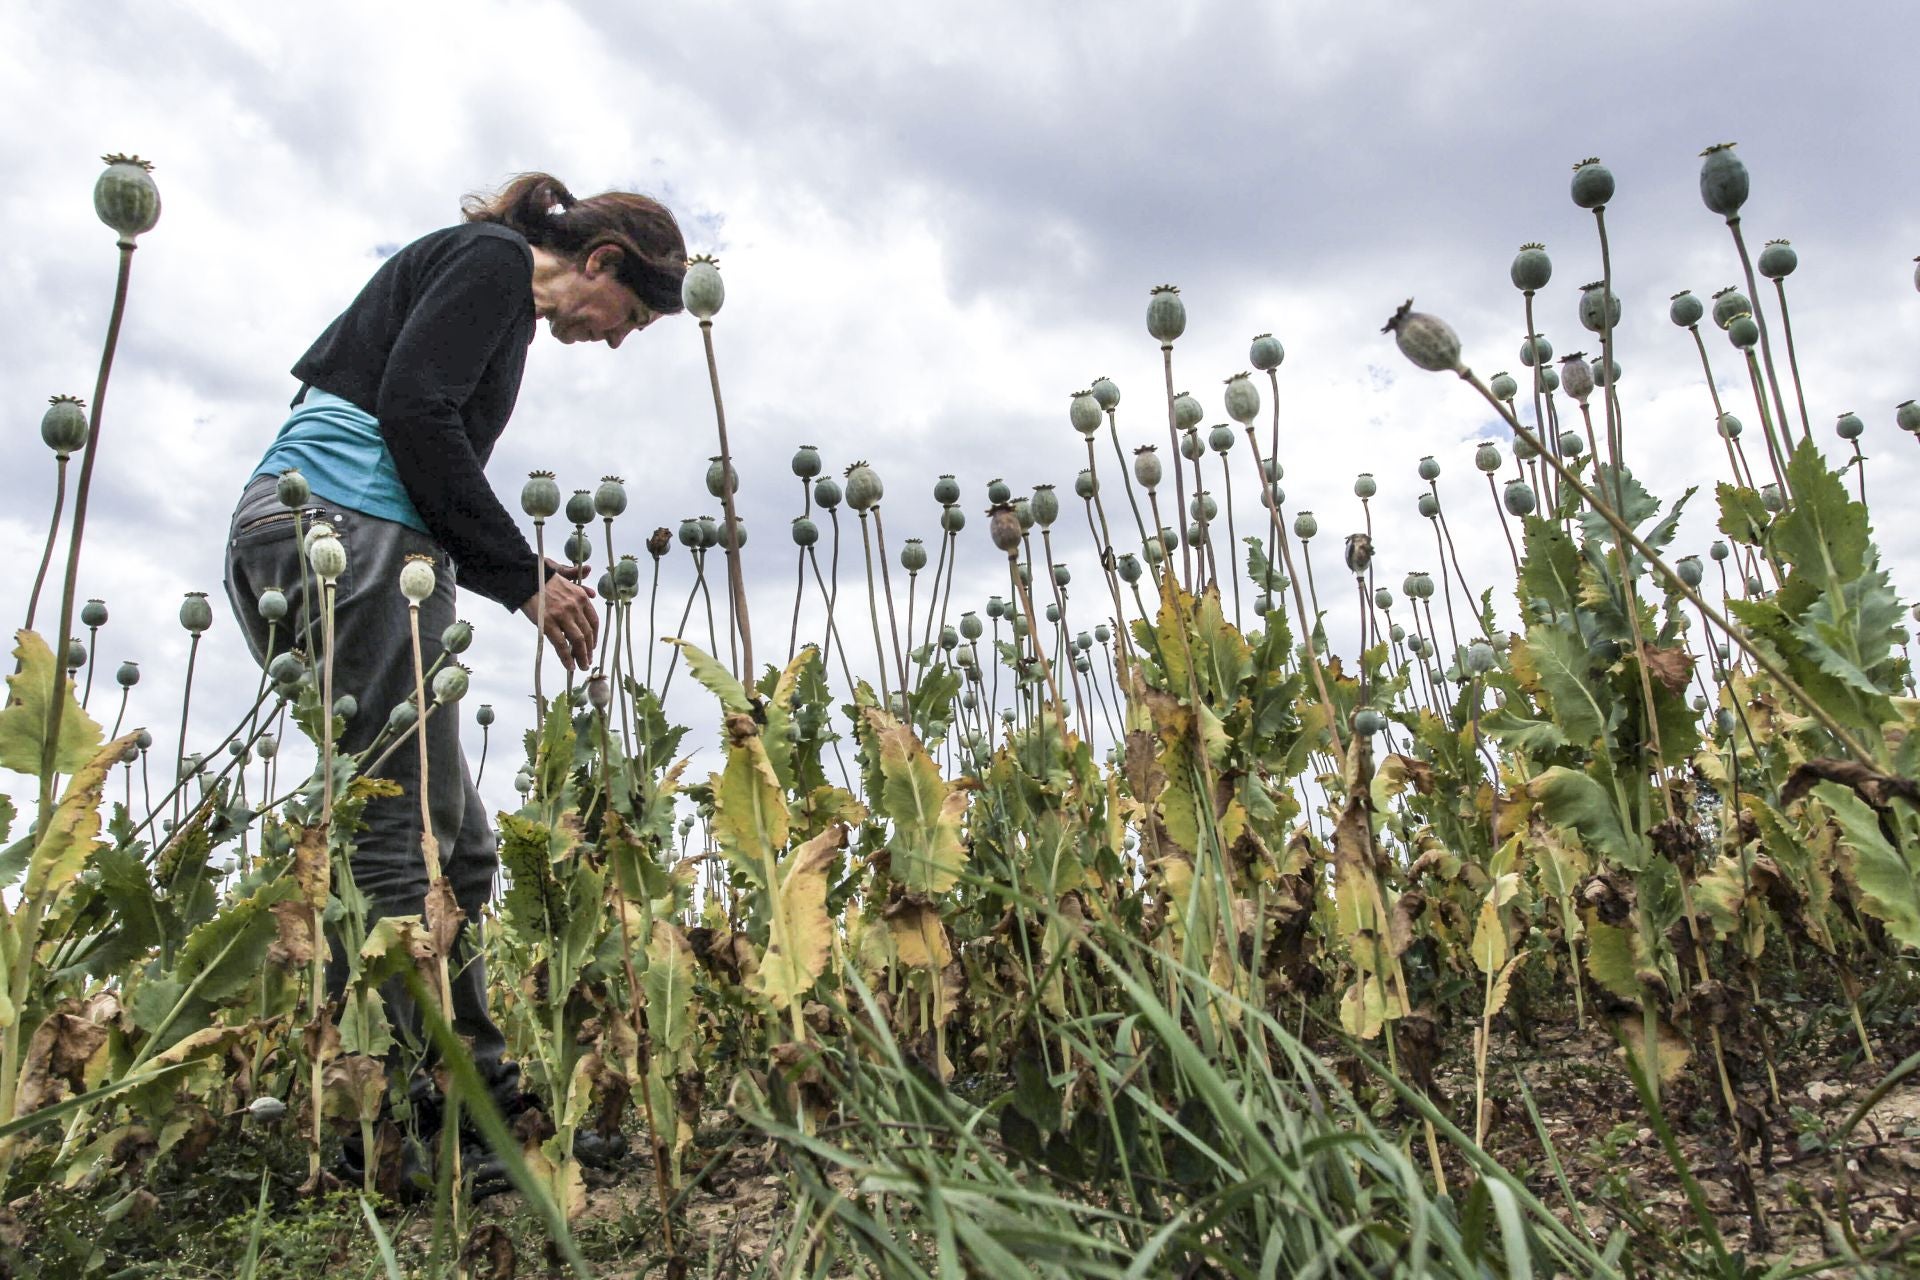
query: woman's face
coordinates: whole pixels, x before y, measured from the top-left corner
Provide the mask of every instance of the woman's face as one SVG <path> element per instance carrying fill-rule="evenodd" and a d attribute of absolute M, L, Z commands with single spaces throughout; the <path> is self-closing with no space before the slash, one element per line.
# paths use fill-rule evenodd
<path fill-rule="evenodd" d="M 564 343 L 603 342 L 616 350 L 628 335 L 646 327 L 656 317 L 614 273 L 621 251 L 615 246 L 602 246 L 591 254 L 584 265 L 574 269 L 556 283 L 553 303 L 547 314 L 552 335 Z"/>

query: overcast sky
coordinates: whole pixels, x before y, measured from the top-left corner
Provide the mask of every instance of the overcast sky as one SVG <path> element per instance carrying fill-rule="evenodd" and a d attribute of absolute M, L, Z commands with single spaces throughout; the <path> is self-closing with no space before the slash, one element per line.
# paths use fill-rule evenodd
<path fill-rule="evenodd" d="M 1378 328 L 1406 296 L 1454 322 L 1483 375 L 1514 366 L 1523 313 L 1506 268 L 1521 241 L 1545 240 L 1556 265 L 1536 315 L 1559 351 L 1596 345 L 1574 321 L 1579 286 L 1601 274 L 1592 218 L 1567 199 L 1572 162 L 1597 154 L 1619 180 L 1609 211 L 1628 460 L 1664 496 L 1721 478 L 1726 465 L 1692 341 L 1666 321 L 1667 295 L 1689 287 L 1704 299 L 1739 277 L 1730 236 L 1696 195 L 1700 148 L 1734 140 L 1753 174 L 1748 243 L 1790 237 L 1802 264 L 1787 286 L 1808 412 L 1823 448 L 1839 411 L 1859 411 L 1881 543 L 1905 592 L 1920 588 L 1909 496 L 1920 481 L 1920 446 L 1893 427 L 1894 405 L 1920 393 L 1919 211 L 1912 148 L 1911 5 L 1615 4 L 1572 12 L 1528 3 L 1226 4 L 494 3 L 7 5 L 0 13 L 0 378 L 6 463 L 0 485 L 0 613 L 18 622 L 46 530 L 54 466 L 35 429 L 47 395 L 90 392 L 113 284 L 114 246 L 88 199 L 102 152 L 133 151 L 154 161 L 166 211 L 136 255 L 131 303 L 106 412 L 81 588 L 110 604 L 99 686 L 123 657 L 144 664 L 130 717 L 170 744 L 187 641 L 174 616 L 187 589 L 215 597 L 194 721 L 216 740 L 252 692 L 253 671 L 220 592 L 226 519 L 295 389 L 286 370 L 392 248 L 456 219 L 459 196 L 532 168 L 553 171 L 583 195 L 609 187 L 652 192 L 677 211 L 693 250 L 719 254 L 729 296 L 714 333 L 739 466 L 760 652 L 783 657 L 792 599 L 793 446 L 817 443 L 832 471 L 869 458 L 886 480 L 889 537 L 935 534 L 934 477 L 956 473 L 969 519 L 956 613 L 1005 583 L 985 536 L 984 482 L 1070 484 L 1085 455 L 1066 418 L 1068 394 L 1106 373 L 1122 386 L 1121 430 L 1130 445 L 1166 440 L 1159 351 L 1142 322 L 1149 288 L 1179 283 L 1191 320 L 1175 351 L 1176 380 L 1223 420 L 1219 390 L 1262 330 L 1284 340 L 1280 413 L 1289 510 L 1316 510 L 1322 597 L 1351 632 L 1338 542 L 1361 522 L 1352 475 L 1371 469 L 1382 583 L 1439 563 L 1415 503 L 1417 458 L 1433 453 L 1466 572 L 1477 591 L 1497 581 L 1507 554 L 1470 442 L 1495 426 L 1467 387 L 1405 364 Z M 489 471 L 510 508 L 529 467 L 553 468 L 567 488 L 620 472 L 634 495 L 618 535 L 635 551 L 651 527 L 715 508 L 701 481 L 716 439 L 697 326 L 676 317 L 612 352 L 536 338 L 517 411 Z M 503 805 L 527 702 L 531 626 L 472 596 L 475 682 L 463 719 L 483 700 L 499 709 L 488 798 Z M 1083 516 L 1069 498 L 1058 541 L 1075 568 L 1074 625 L 1105 617 Z M 1722 335 L 1707 334 L 1722 394 L 1758 437 L 1753 395 Z M 677 680 L 672 713 L 711 740 L 712 702 Z M 1243 533 L 1257 529 L 1244 442 L 1232 456 Z M 677 617 L 690 567 L 676 547 L 661 592 Z M 862 590 L 847 574 L 841 615 L 861 654 Z M 1680 540 L 1700 552 L 1712 536 L 1709 488 Z"/>

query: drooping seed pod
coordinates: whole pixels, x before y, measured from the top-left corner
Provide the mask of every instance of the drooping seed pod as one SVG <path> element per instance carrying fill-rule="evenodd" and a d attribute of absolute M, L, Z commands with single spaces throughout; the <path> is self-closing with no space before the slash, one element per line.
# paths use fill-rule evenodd
<path fill-rule="evenodd" d="M 442 667 L 433 678 L 431 689 L 435 702 L 441 704 L 457 702 L 468 690 L 470 679 L 468 670 L 456 663 Z"/>
<path fill-rule="evenodd" d="M 1005 503 L 1011 503 L 1012 497 L 1010 486 L 1001 478 L 996 477 L 988 482 L 987 495 L 990 506 Z"/>
<path fill-rule="evenodd" d="M 1537 505 L 1536 495 L 1528 483 L 1518 478 L 1508 482 L 1503 494 L 1503 500 L 1506 510 L 1515 517 L 1524 517 L 1533 513 Z"/>
<path fill-rule="evenodd" d="M 1097 490 L 1097 480 L 1093 471 L 1088 468 L 1082 468 L 1076 474 L 1073 487 L 1076 496 L 1084 500 L 1089 500 L 1093 498 Z"/>
<path fill-rule="evenodd" d="M 1120 402 L 1120 389 L 1110 378 L 1103 376 L 1094 380 L 1089 390 L 1103 411 L 1112 412 Z"/>
<path fill-rule="evenodd" d="M 1511 402 L 1518 394 L 1518 383 L 1508 372 L 1502 371 L 1493 375 L 1489 382 L 1489 388 L 1497 400 Z"/>
<path fill-rule="evenodd" d="M 846 471 L 846 499 L 849 507 L 858 513 L 864 514 L 880 502 L 884 493 L 884 486 L 876 471 L 864 461 L 857 461 Z"/>
<path fill-rule="evenodd" d="M 1690 290 L 1684 290 L 1670 296 L 1669 319 L 1677 326 L 1683 328 L 1693 328 L 1704 315 L 1704 306 Z"/>
<path fill-rule="evenodd" d="M 902 546 L 899 557 L 902 568 L 911 573 L 916 573 L 926 567 L 928 556 L 922 540 L 918 538 L 908 538 Z"/>
<path fill-rule="evenodd" d="M 1352 731 L 1363 736 L 1372 736 L 1386 729 L 1387 721 L 1385 715 L 1380 711 L 1369 706 L 1357 709 L 1352 719 Z"/>
<path fill-rule="evenodd" d="M 1421 479 L 1430 482 L 1436 480 L 1441 472 L 1441 466 L 1431 454 L 1421 457 L 1417 466 L 1417 471 Z"/>
<path fill-rule="evenodd" d="M 1715 324 L 1725 331 L 1735 316 L 1752 313 L 1752 303 L 1737 287 L 1729 286 L 1716 292 L 1713 296 L 1712 316 Z"/>
<path fill-rule="evenodd" d="M 1050 527 L 1058 518 L 1060 509 L 1058 496 L 1053 486 L 1048 483 L 1036 486 L 1029 504 L 1029 509 L 1035 522 L 1044 529 Z"/>
<path fill-rule="evenodd" d="M 626 510 L 628 499 L 623 480 L 614 474 L 603 477 L 593 494 L 594 513 L 604 519 L 616 518 Z"/>
<path fill-rule="evenodd" d="M 60 395 L 51 398 L 48 408 L 41 419 L 40 428 L 43 441 L 58 457 L 68 457 L 86 446 L 89 435 L 89 425 L 84 403 L 76 397 Z"/>
<path fill-rule="evenodd" d="M 206 631 L 212 624 L 212 611 L 205 592 L 187 592 L 179 609 L 179 621 L 186 630 L 197 635 Z"/>
<path fill-rule="evenodd" d="M 1181 391 L 1173 400 L 1174 423 L 1177 429 L 1183 432 L 1196 427 L 1204 420 L 1205 412 L 1198 399 L 1187 392 Z"/>
<path fill-rule="evenodd" d="M 1587 158 L 1575 163 L 1570 193 L 1574 203 L 1580 208 L 1591 210 L 1604 207 L 1612 197 L 1615 187 L 1613 175 L 1597 158 Z"/>
<path fill-rule="evenodd" d="M 1578 431 L 1569 429 L 1561 431 L 1559 439 L 1559 451 L 1561 455 L 1570 459 L 1580 457 L 1585 453 L 1586 442 Z"/>
<path fill-rule="evenodd" d="M 957 502 L 960 496 L 960 487 L 953 474 L 941 474 L 936 480 L 933 490 L 933 499 L 944 507 Z"/>
<path fill-rule="evenodd" d="M 1920 434 L 1920 407 L 1913 399 L 1900 403 L 1896 408 L 1896 424 L 1902 430 L 1912 434 Z"/>
<path fill-rule="evenodd" d="M 397 736 L 410 732 L 417 724 L 418 714 L 414 703 L 409 700 L 401 702 L 391 707 L 387 722 L 388 731 Z"/>
<path fill-rule="evenodd" d="M 1552 265 L 1543 245 L 1534 241 L 1522 245 L 1510 267 L 1510 279 L 1515 287 L 1527 293 L 1535 292 L 1546 287 L 1551 277 Z"/>
<path fill-rule="evenodd" d="M 1758 343 L 1760 335 L 1758 324 L 1752 315 L 1744 313 L 1732 318 L 1727 326 L 1727 334 L 1732 345 L 1741 350 L 1750 350 Z"/>
<path fill-rule="evenodd" d="M 1116 569 L 1123 582 L 1130 584 L 1136 584 L 1143 575 L 1143 567 L 1139 559 L 1130 552 L 1121 554 L 1116 560 Z"/>
<path fill-rule="evenodd" d="M 136 156 L 111 154 L 101 158 L 107 167 L 96 181 L 92 197 L 96 214 L 102 222 L 117 233 L 120 243 L 130 245 L 142 234 L 155 226 L 161 212 L 161 202 L 157 187 L 151 175 L 152 164 Z"/>
<path fill-rule="evenodd" d="M 1495 652 L 1490 644 L 1483 639 L 1470 642 L 1465 648 L 1461 665 L 1469 675 L 1484 675 L 1492 671 L 1497 664 Z"/>
<path fill-rule="evenodd" d="M 1318 533 L 1318 526 L 1317 519 L 1311 510 L 1303 510 L 1296 515 L 1293 524 L 1293 531 L 1296 537 L 1303 541 L 1309 541 Z"/>
<path fill-rule="evenodd" d="M 1344 558 L 1348 570 L 1358 576 L 1364 576 L 1370 566 L 1373 553 L 1371 538 L 1363 531 L 1348 535 L 1344 545 Z"/>
<path fill-rule="evenodd" d="M 988 510 L 990 539 L 997 549 L 1010 557 L 1016 554 L 1021 544 L 1022 531 L 1019 519 L 1012 506 L 1006 503 L 999 503 Z"/>
<path fill-rule="evenodd" d="M 1581 325 L 1597 335 L 1609 327 L 1618 328 L 1621 312 L 1619 299 L 1606 288 L 1604 282 L 1596 281 L 1583 286 L 1578 306 L 1578 314 Z"/>
<path fill-rule="evenodd" d="M 1157 446 L 1149 445 L 1135 449 L 1133 464 L 1134 475 L 1137 482 L 1151 490 L 1157 486 L 1163 475 L 1162 465 L 1157 455 Z"/>
<path fill-rule="evenodd" d="M 436 586 L 435 559 L 433 555 L 416 553 L 407 555 L 400 571 L 398 580 L 401 592 L 412 604 L 417 605 L 432 596 Z"/>
<path fill-rule="evenodd" d="M 1797 253 L 1786 239 L 1775 239 L 1767 242 L 1758 257 L 1756 265 L 1759 272 L 1763 277 L 1777 281 L 1791 274 L 1797 267 Z"/>
<path fill-rule="evenodd" d="M 804 548 L 813 546 L 819 541 L 819 528 L 811 518 L 797 517 L 792 522 L 791 533 L 792 539 L 796 546 Z"/>
<path fill-rule="evenodd" d="M 568 522 L 577 526 L 589 524 L 596 518 L 593 490 L 583 488 L 574 490 L 568 498 L 565 505 L 565 517 Z"/>
<path fill-rule="evenodd" d="M 1399 350 L 1417 367 L 1428 371 L 1458 372 L 1461 367 L 1461 351 L 1459 337 L 1445 322 L 1436 317 L 1412 311 L 1412 300 L 1408 299 L 1383 327 L 1382 332 L 1392 332 Z"/>
<path fill-rule="evenodd" d="M 1674 565 L 1676 576 L 1688 587 L 1697 588 L 1703 579 L 1704 570 L 1698 555 L 1688 555 L 1677 560 Z"/>
<path fill-rule="evenodd" d="M 1729 412 L 1723 412 L 1718 419 L 1716 424 L 1718 432 L 1722 437 L 1731 440 L 1738 440 L 1743 430 L 1743 424 L 1736 416 Z"/>
<path fill-rule="evenodd" d="M 689 259 L 681 282 L 682 302 L 687 312 L 702 322 L 710 321 L 723 306 L 725 295 L 724 284 L 715 257 L 701 253 Z"/>
<path fill-rule="evenodd" d="M 441 634 L 441 646 L 447 653 L 457 654 L 465 652 L 472 644 L 474 633 L 471 623 L 461 619 L 457 619 L 444 628 Z"/>
<path fill-rule="evenodd" d="M 477 709 L 475 717 L 477 723 L 484 728 L 489 727 L 494 723 L 496 718 L 494 709 L 491 704 L 481 703 Z"/>
<path fill-rule="evenodd" d="M 1146 314 L 1146 323 L 1149 335 L 1164 346 L 1170 345 L 1183 334 L 1186 324 L 1186 312 L 1177 287 L 1170 284 L 1155 286 L 1151 291 Z"/>
<path fill-rule="evenodd" d="M 1090 389 L 1073 392 L 1070 401 L 1069 417 L 1072 427 L 1083 436 L 1090 436 L 1099 429 L 1103 420 L 1103 411 Z"/>
<path fill-rule="evenodd" d="M 943 529 L 951 533 L 957 533 L 965 529 L 966 519 L 963 509 L 956 505 L 949 505 L 943 508 L 940 522 Z"/>
<path fill-rule="evenodd" d="M 560 491 L 553 472 L 542 470 L 531 471 L 521 491 L 521 503 L 524 513 L 536 520 L 544 520 L 558 513 L 561 501 Z"/>
<path fill-rule="evenodd" d="M 1863 434 L 1864 423 L 1854 412 L 1848 411 L 1840 414 L 1836 422 L 1836 434 L 1843 440 L 1850 441 L 1857 440 Z"/>
<path fill-rule="evenodd" d="M 821 455 L 814 445 L 802 445 L 796 451 L 791 460 L 790 466 L 793 474 L 798 478 L 810 479 L 819 475 L 822 468 Z"/>
<path fill-rule="evenodd" d="M 1353 487 L 1353 493 L 1363 501 L 1369 499 L 1377 494 L 1377 483 L 1372 473 L 1368 472 L 1362 472 L 1356 477 Z"/>
<path fill-rule="evenodd" d="M 1591 368 L 1586 360 L 1584 352 L 1574 352 L 1561 359 L 1561 388 L 1578 403 L 1586 404 L 1593 390 L 1593 380 Z"/>
<path fill-rule="evenodd" d="M 705 476 L 705 483 L 710 496 L 717 498 L 724 498 L 723 485 L 727 491 L 737 493 L 739 486 L 738 473 L 722 455 L 715 455 L 710 458 L 710 463 Z"/>
<path fill-rule="evenodd" d="M 1543 334 L 1535 334 L 1531 338 L 1523 339 L 1519 351 L 1520 362 L 1529 368 L 1544 366 L 1552 357 L 1554 351 L 1551 343 Z"/>
<path fill-rule="evenodd" d="M 1262 333 L 1252 339 L 1249 350 L 1249 362 L 1256 371 L 1269 372 L 1278 368 L 1284 359 L 1284 349 L 1280 341 L 1270 333 Z"/>
<path fill-rule="evenodd" d="M 1733 154 L 1733 142 L 1711 146 L 1701 153 L 1703 160 L 1699 182 L 1702 200 L 1709 210 L 1731 220 L 1737 217 L 1749 194 L 1749 176 L 1743 162 Z"/>
<path fill-rule="evenodd" d="M 310 496 L 310 488 L 304 476 L 296 469 L 289 469 L 280 473 L 276 485 L 276 494 L 280 503 L 289 508 L 296 508 L 306 504 Z"/>
<path fill-rule="evenodd" d="M 1230 417 L 1243 426 L 1251 425 L 1260 413 L 1261 399 L 1258 387 L 1252 380 L 1250 374 L 1242 372 L 1226 379 L 1224 397 L 1225 407 Z"/>
<path fill-rule="evenodd" d="M 831 511 L 839 506 L 843 498 L 843 491 L 839 482 L 830 476 L 822 476 L 814 482 L 813 491 L 814 499 L 822 509 Z"/>

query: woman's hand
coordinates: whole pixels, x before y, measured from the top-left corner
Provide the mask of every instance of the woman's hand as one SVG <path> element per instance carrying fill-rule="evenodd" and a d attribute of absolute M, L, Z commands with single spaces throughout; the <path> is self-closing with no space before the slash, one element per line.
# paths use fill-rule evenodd
<path fill-rule="evenodd" d="M 598 615 L 591 602 L 596 592 L 580 583 L 590 571 L 587 565 L 564 565 L 549 558 L 545 563 L 555 572 L 546 579 L 542 591 L 530 596 L 521 607 L 521 612 L 537 624 L 540 617 L 541 601 L 544 596 L 545 634 L 568 671 L 584 670 L 592 665 L 598 638 Z"/>

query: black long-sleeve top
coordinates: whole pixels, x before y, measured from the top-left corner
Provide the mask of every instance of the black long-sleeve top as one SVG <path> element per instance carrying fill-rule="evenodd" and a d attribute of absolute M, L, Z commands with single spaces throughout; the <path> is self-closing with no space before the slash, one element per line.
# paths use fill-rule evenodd
<path fill-rule="evenodd" d="M 375 416 L 401 482 L 429 532 L 456 562 L 460 583 L 515 610 L 535 592 L 542 571 L 522 532 L 489 486 L 483 468 L 514 407 L 535 325 L 531 248 L 520 234 L 492 223 L 466 223 L 424 235 L 386 259 L 354 300 L 291 369 L 295 378 L 350 401 Z"/>

